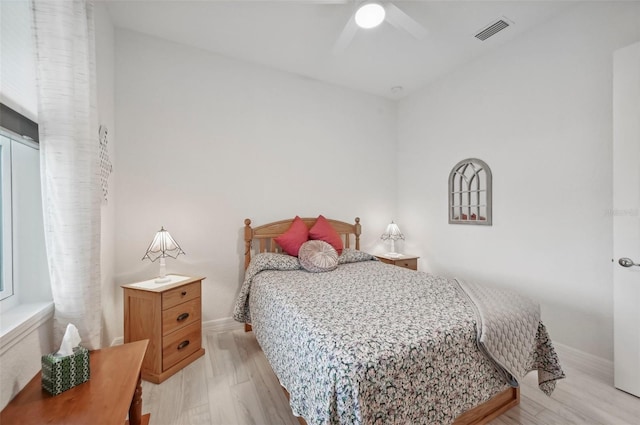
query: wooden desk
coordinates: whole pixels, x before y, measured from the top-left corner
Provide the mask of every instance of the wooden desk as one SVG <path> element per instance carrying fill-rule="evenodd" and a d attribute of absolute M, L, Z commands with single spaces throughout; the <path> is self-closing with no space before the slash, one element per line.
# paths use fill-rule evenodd
<path fill-rule="evenodd" d="M 41 373 L 37 374 L 0 413 L 0 423 L 4 425 L 21 424 L 79 424 L 122 425 L 127 422 L 133 425 L 149 424 L 149 414 L 142 417 L 141 412 L 142 404 L 141 367 L 148 343 L 148 339 L 90 352 L 90 380 L 55 396 L 51 395 L 41 387 Z M 129 413 L 129 421 L 124 421 Z"/>

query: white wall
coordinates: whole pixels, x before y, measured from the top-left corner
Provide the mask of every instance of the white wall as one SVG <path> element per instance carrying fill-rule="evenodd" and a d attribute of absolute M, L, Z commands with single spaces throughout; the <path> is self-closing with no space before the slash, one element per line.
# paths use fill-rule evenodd
<path fill-rule="evenodd" d="M 107 201 L 103 201 L 101 209 L 101 271 L 103 328 L 102 345 L 107 346 L 111 345 L 115 338 L 122 336 L 123 330 L 122 326 L 118 326 L 122 321 L 123 309 L 118 306 L 118 295 L 121 290 L 115 281 L 115 208 L 116 194 L 114 173 L 118 170 L 115 161 L 115 143 L 116 139 L 115 122 L 115 32 L 111 19 L 104 2 L 96 2 L 94 12 L 96 48 L 96 71 L 98 103 L 98 123 L 108 128 L 107 144 L 110 161 L 113 167 L 113 171 L 108 180 L 108 194 Z"/>
<path fill-rule="evenodd" d="M 376 247 L 379 235 L 394 214 L 396 182 L 396 106 L 389 101 L 274 70 L 218 56 L 207 52 L 128 31 L 116 29 L 116 120 L 118 128 L 116 187 L 116 280 L 120 285 L 157 276 L 158 264 L 140 260 L 156 232 L 163 225 L 188 254 L 167 262 L 168 272 L 206 276 L 203 286 L 203 321 L 230 318 L 243 273 L 243 220 L 250 217 L 256 225 L 295 216 L 325 216 L 351 222 L 357 216 L 361 217 L 364 232 L 363 249 Z M 120 294 L 118 309 L 122 310 Z"/>
<path fill-rule="evenodd" d="M 399 145 L 398 157 L 399 220 L 407 238 L 407 249 L 422 256 L 421 269 L 437 273 L 516 289 L 541 301 L 543 317 L 552 337 L 560 342 L 607 359 L 612 359 L 612 51 L 640 39 L 640 2 L 626 3 L 588 3 L 574 8 L 565 15 L 531 31 L 494 53 L 473 62 L 399 103 L 398 110 Z M 493 172 L 493 226 L 447 225 L 447 178 L 452 167 L 460 160 L 475 156 L 488 163 Z"/>
<path fill-rule="evenodd" d="M 0 53 L 0 82 L 0 101 L 9 107 L 30 119 L 37 122 L 36 69 L 34 50 L 35 52 L 34 40 L 31 32 L 32 14 L 29 0 L 15 0 L 13 1 L 0 1 Z"/>

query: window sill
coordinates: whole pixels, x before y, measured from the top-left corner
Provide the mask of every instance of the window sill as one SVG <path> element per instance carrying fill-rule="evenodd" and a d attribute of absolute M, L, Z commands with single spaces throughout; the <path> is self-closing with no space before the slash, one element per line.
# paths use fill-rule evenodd
<path fill-rule="evenodd" d="M 24 304 L 18 305 L 5 311 L 0 311 L 0 354 L 2 354 L 18 342 L 29 333 L 53 317 L 54 307 L 53 301 L 44 302 Z"/>

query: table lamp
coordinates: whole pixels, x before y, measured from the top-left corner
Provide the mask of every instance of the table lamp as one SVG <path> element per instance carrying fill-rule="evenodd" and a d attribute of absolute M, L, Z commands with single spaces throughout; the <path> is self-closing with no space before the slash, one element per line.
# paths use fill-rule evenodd
<path fill-rule="evenodd" d="M 381 239 L 386 241 L 387 240 L 391 240 L 391 252 L 385 254 L 391 257 L 399 257 L 402 255 L 395 252 L 395 241 L 399 239 L 404 240 L 404 236 L 401 232 L 397 224 L 392 221 L 387 227 L 385 232 L 381 235 Z"/>
<path fill-rule="evenodd" d="M 155 279 L 155 283 L 166 283 L 170 281 L 170 278 L 166 276 L 166 267 L 165 258 L 170 257 L 175 259 L 179 255 L 185 253 L 178 244 L 171 236 L 168 231 L 162 227 L 156 234 L 153 240 L 147 249 L 146 253 L 142 259 L 149 259 L 153 262 L 160 258 L 160 269 L 158 278 Z"/>

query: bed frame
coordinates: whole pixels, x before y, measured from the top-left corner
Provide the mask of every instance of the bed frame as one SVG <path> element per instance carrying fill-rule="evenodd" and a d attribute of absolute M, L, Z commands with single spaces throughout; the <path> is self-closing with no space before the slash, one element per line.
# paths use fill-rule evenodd
<path fill-rule="evenodd" d="M 494 396 L 486 402 L 458 416 L 453 425 L 481 425 L 489 422 L 520 403 L 520 388 L 510 388 Z M 288 219 L 270 223 L 253 228 L 251 226 L 251 220 L 247 218 L 244 222 L 245 226 L 244 231 L 245 246 L 244 263 L 245 270 L 247 269 L 251 260 L 252 243 L 255 239 L 258 243 L 257 252 L 281 252 L 280 247 L 275 243 L 274 239 L 288 230 L 294 219 Z M 331 219 L 327 219 L 332 226 L 343 238 L 345 248 L 350 248 L 351 238 L 355 239 L 355 249 L 360 250 L 360 237 L 361 231 L 360 218 L 356 217 L 354 224 Z M 309 229 L 315 222 L 317 218 L 301 218 Z M 307 425 L 303 417 L 297 417 L 301 425 Z M 245 331 L 251 331 L 251 325 L 245 324 Z M 285 394 L 289 400 L 289 393 L 283 388 Z"/>
<path fill-rule="evenodd" d="M 251 226 L 251 220 L 247 218 L 244 221 L 245 226 L 244 231 L 245 247 L 244 266 L 246 271 L 251 260 L 252 242 L 255 239 L 259 244 L 257 251 L 258 253 L 269 252 L 281 252 L 280 248 L 274 240 L 274 239 L 287 231 L 295 219 L 288 219 L 270 223 L 253 228 Z M 359 238 L 361 233 L 360 218 L 356 216 L 354 225 L 341 221 L 330 219 L 326 219 L 343 239 L 344 248 L 350 248 L 351 236 L 355 238 L 355 249 L 360 250 L 360 242 Z M 317 218 L 301 218 L 309 230 L 315 223 Z"/>

